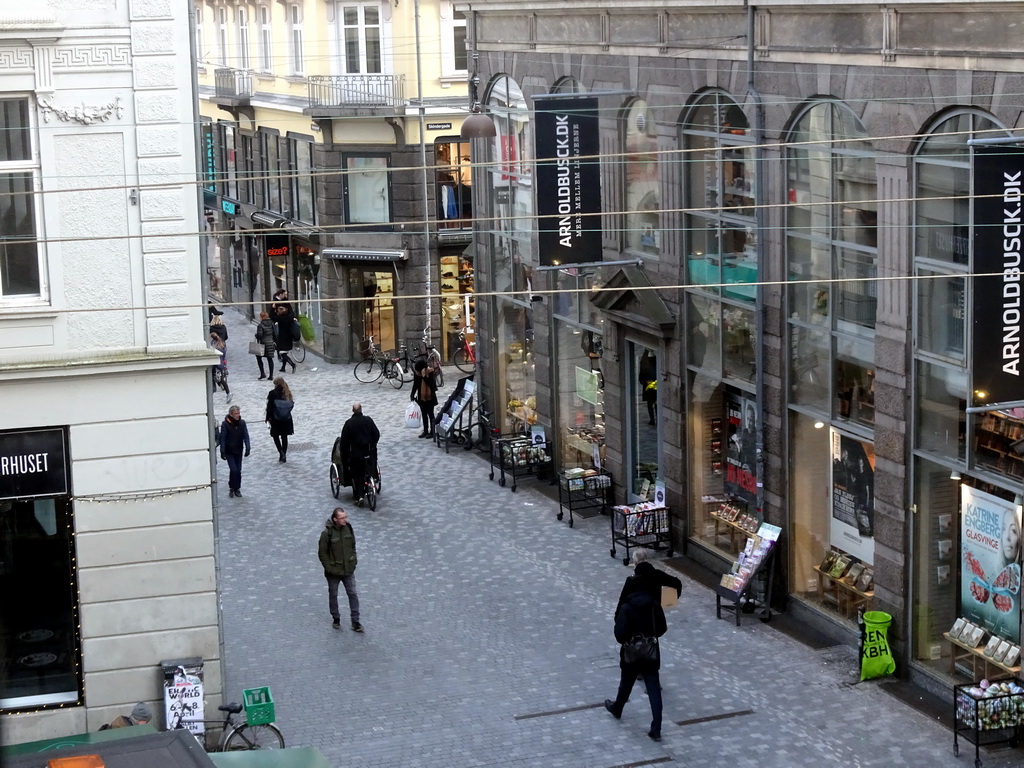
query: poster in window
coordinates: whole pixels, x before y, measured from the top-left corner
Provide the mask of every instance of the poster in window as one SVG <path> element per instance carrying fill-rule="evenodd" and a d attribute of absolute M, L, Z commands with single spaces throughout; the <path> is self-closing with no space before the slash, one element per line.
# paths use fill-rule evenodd
<path fill-rule="evenodd" d="M 1020 537 L 1021 523 L 1020 514 L 1015 504 L 966 485 L 961 485 L 961 538 L 962 542 L 961 595 L 962 614 L 969 620 L 995 635 L 1015 643 L 1020 642 Z"/>
<path fill-rule="evenodd" d="M 748 511 L 753 512 L 756 506 L 756 447 L 757 411 L 755 401 L 732 393 L 727 393 L 725 398 L 726 416 L 726 456 L 725 465 L 726 473 L 722 488 L 726 493 L 741 500 L 746 503 Z"/>
<path fill-rule="evenodd" d="M 830 542 L 834 547 L 852 555 L 867 564 L 874 564 L 874 473 L 875 457 L 873 445 L 833 431 L 832 436 L 832 461 L 831 474 L 832 496 L 832 512 L 830 524 Z"/>

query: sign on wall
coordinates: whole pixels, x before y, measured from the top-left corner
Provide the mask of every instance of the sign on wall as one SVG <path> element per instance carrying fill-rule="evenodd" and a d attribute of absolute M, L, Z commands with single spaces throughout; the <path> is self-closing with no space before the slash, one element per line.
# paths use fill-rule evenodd
<path fill-rule="evenodd" d="M 1015 644 L 1020 642 L 1020 540 L 1021 520 L 1018 505 L 966 485 L 961 485 L 961 526 L 962 546 L 961 613 L 966 619 Z"/>
<path fill-rule="evenodd" d="M 548 99 L 539 102 L 536 120 L 537 194 L 540 264 L 549 266 L 601 261 L 601 192 L 598 120 L 598 99 L 591 97 Z"/>
<path fill-rule="evenodd" d="M 69 494 L 68 465 L 65 434 L 64 429 L 54 428 L 0 433 L 0 498 L 26 498 L 57 495 Z"/>
<path fill-rule="evenodd" d="M 1024 251 L 1022 192 L 1024 188 L 1024 149 L 1006 145 L 975 148 L 974 195 L 974 276 L 969 282 L 973 291 L 972 300 L 973 341 L 972 348 L 973 384 L 972 405 L 983 405 L 1024 399 L 1024 352 L 1021 273 L 1021 256 Z"/>
<path fill-rule="evenodd" d="M 873 564 L 874 546 L 874 473 L 875 457 L 873 445 L 832 431 L 832 461 L 831 466 L 832 512 L 830 524 L 830 543 L 835 547 L 857 558 L 866 564 Z"/>

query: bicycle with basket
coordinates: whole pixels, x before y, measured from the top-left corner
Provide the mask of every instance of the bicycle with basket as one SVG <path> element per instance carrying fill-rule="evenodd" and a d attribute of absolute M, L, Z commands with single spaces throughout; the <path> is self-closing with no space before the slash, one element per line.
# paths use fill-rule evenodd
<path fill-rule="evenodd" d="M 234 702 L 218 706 L 218 711 L 225 713 L 223 720 L 212 720 L 186 717 L 187 709 L 181 709 L 169 726 L 169 730 L 180 729 L 191 730 L 206 752 L 226 752 L 285 748 L 285 738 L 275 723 L 275 707 L 269 686 L 243 690 L 243 705 Z M 221 732 L 219 739 L 210 742 L 209 731 Z M 245 711 L 245 722 L 236 722 L 233 716 Z M 208 732 L 205 726 L 212 726 Z"/>

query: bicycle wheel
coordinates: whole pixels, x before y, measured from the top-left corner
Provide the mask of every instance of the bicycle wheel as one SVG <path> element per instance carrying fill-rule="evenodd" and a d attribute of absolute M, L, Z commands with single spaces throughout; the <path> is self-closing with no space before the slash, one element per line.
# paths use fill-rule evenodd
<path fill-rule="evenodd" d="M 399 366 L 394 360 L 389 359 L 384 364 L 383 375 L 395 389 L 401 389 L 404 383 Z"/>
<path fill-rule="evenodd" d="M 411 383 L 414 378 L 413 362 L 407 355 L 401 359 L 400 358 L 402 374 L 402 379 L 404 383 Z"/>
<path fill-rule="evenodd" d="M 452 359 L 455 366 L 461 371 L 465 373 L 473 373 L 475 370 L 475 360 L 471 359 L 468 354 L 465 347 L 461 347 L 454 352 Z"/>
<path fill-rule="evenodd" d="M 368 477 L 364 482 L 364 498 L 371 511 L 375 511 L 377 504 L 377 496 L 376 485 L 373 480 L 374 479 Z"/>
<path fill-rule="evenodd" d="M 444 386 L 444 382 L 443 373 L 441 369 L 439 362 L 435 370 L 435 379 L 437 387 L 440 388 Z"/>
<path fill-rule="evenodd" d="M 224 752 L 234 751 L 268 749 L 285 749 L 285 741 L 281 732 L 274 724 L 270 724 L 251 726 L 247 724 L 239 724 L 231 731 L 224 743 Z"/>
<path fill-rule="evenodd" d="M 359 362 L 355 366 L 353 370 L 354 375 L 357 380 L 363 383 L 371 383 L 379 379 L 383 373 L 383 369 L 380 363 L 374 358 L 369 358 Z"/>
<path fill-rule="evenodd" d="M 341 486 L 341 479 L 338 467 L 336 464 L 332 463 L 330 469 L 330 482 L 333 495 L 335 499 L 339 498 Z"/>
<path fill-rule="evenodd" d="M 302 363 L 305 359 L 306 353 L 305 347 L 303 341 L 295 341 L 290 356 L 292 360 L 298 363 Z"/>

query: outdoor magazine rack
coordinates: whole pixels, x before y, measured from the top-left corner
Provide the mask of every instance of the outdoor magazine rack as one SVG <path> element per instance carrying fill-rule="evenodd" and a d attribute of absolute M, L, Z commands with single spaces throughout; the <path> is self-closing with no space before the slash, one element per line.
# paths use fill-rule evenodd
<path fill-rule="evenodd" d="M 472 429 L 473 395 L 475 391 L 475 385 L 473 375 L 457 380 L 453 393 L 444 404 L 437 417 L 434 433 L 436 445 L 444 447 L 447 454 L 452 443 L 464 446 L 465 450 L 472 449 Z"/>
<path fill-rule="evenodd" d="M 574 513 L 584 518 L 605 513 L 612 497 L 612 479 L 610 474 L 602 470 L 590 475 L 584 474 L 583 470 L 569 469 L 559 475 L 559 511 L 556 518 L 562 521 L 565 510 L 569 512 L 568 526 L 574 527 Z"/>
<path fill-rule="evenodd" d="M 546 473 L 551 470 L 552 462 L 550 441 L 536 442 L 531 435 L 517 434 L 494 439 L 491 443 L 490 466 L 490 479 L 493 481 L 496 467 L 500 472 L 498 483 L 503 488 L 506 484 L 506 473 L 512 478 L 511 491 L 516 492 L 518 479 L 527 476 L 533 476 L 539 479 L 545 479 Z"/>
<path fill-rule="evenodd" d="M 770 604 L 774 573 L 774 554 L 777 547 L 777 540 L 781 531 L 779 527 L 762 523 L 756 534 L 750 534 L 745 548 L 740 552 L 728 573 L 724 574 L 720 584 L 716 586 L 716 617 L 721 619 L 723 611 L 735 615 L 736 626 L 740 626 L 742 613 L 755 614 L 764 623 L 770 622 L 772 615 Z"/>
<path fill-rule="evenodd" d="M 616 558 L 617 544 L 625 547 L 624 566 L 630 563 L 630 550 L 634 548 L 644 548 L 654 550 L 666 549 L 669 557 L 673 556 L 673 547 L 671 537 L 671 513 L 667 507 L 659 506 L 652 502 L 642 502 L 629 506 L 616 506 L 612 508 L 611 521 L 611 556 Z"/>

